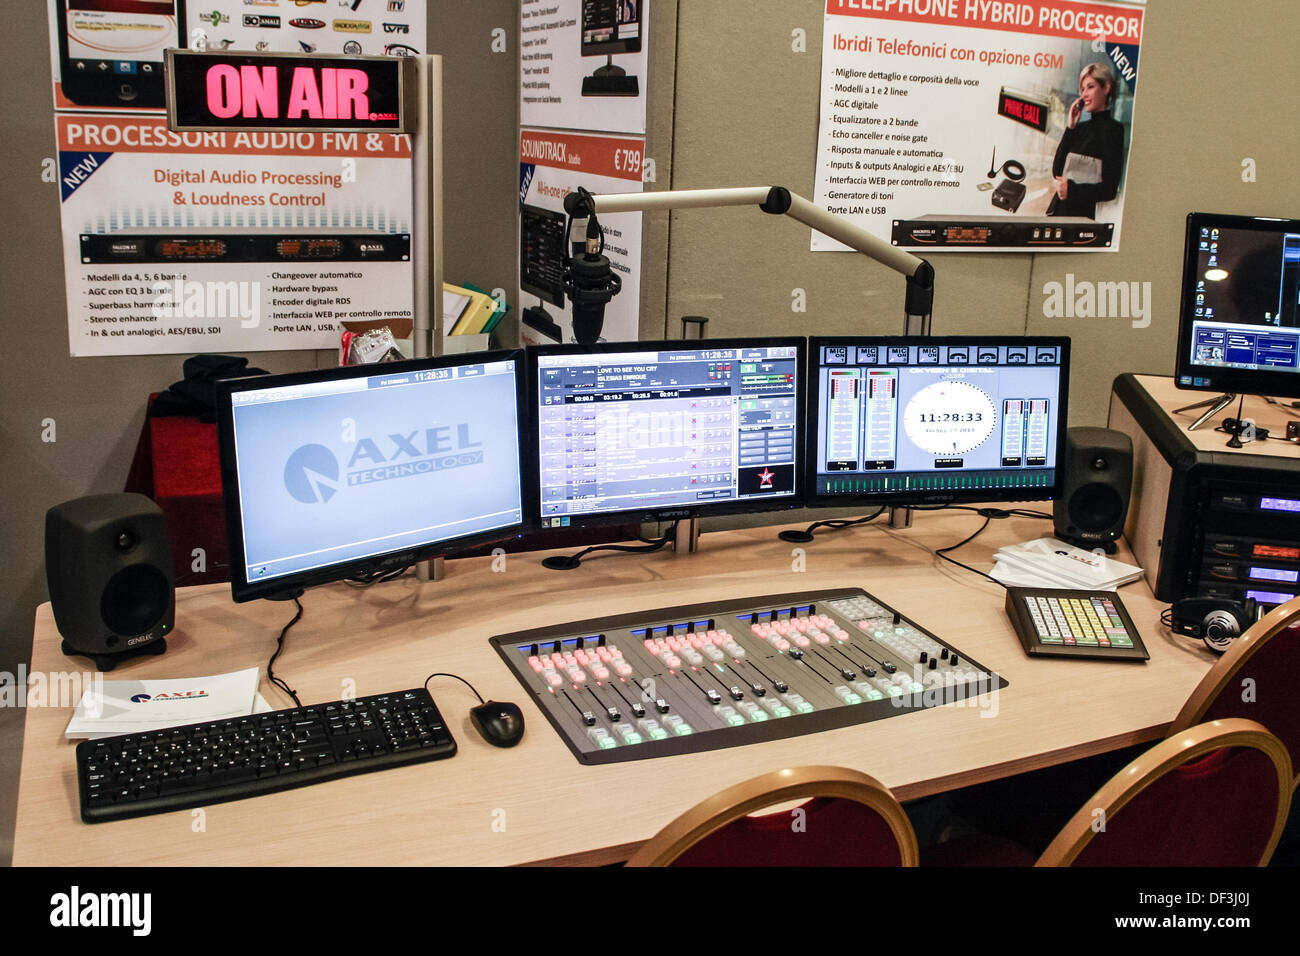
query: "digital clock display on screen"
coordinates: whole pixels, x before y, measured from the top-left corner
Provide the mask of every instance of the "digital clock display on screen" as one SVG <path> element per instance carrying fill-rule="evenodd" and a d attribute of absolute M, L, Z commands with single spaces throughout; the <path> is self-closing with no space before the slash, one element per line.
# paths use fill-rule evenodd
<path fill-rule="evenodd" d="M 918 447 L 936 456 L 964 454 L 982 444 L 992 433 L 996 425 L 997 414 L 993 399 L 978 386 L 962 381 L 944 381 L 929 385 L 919 391 L 907 405 L 904 414 L 904 427 L 908 438 Z"/>

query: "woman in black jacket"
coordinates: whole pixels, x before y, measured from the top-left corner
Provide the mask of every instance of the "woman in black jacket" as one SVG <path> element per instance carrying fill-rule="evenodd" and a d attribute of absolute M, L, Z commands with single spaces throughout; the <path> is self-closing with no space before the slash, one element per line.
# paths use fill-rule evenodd
<path fill-rule="evenodd" d="M 1115 79 L 1109 67 L 1101 63 L 1091 63 L 1080 73 L 1079 96 L 1070 107 L 1067 125 L 1054 158 L 1053 169 L 1056 190 L 1047 210 L 1047 215 L 1095 218 L 1095 205 L 1116 198 L 1123 169 L 1124 135 L 1123 125 L 1112 117 L 1111 111 L 1116 95 Z M 1085 110 L 1091 115 L 1087 121 L 1079 122 Z"/>

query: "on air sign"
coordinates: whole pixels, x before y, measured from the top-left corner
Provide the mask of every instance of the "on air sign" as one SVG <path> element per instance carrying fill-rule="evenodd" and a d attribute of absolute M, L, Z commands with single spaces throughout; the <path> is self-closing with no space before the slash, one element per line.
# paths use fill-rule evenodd
<path fill-rule="evenodd" d="M 236 54 L 168 49 L 165 54 L 165 82 L 170 130 L 358 130 L 410 133 L 415 66 L 413 59 L 396 57 L 312 54 Z"/>

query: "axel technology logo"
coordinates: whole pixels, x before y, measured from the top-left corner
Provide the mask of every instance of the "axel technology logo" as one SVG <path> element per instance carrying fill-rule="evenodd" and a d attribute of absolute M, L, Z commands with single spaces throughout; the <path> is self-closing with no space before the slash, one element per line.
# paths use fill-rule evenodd
<path fill-rule="evenodd" d="M 352 487 L 418 475 L 426 475 L 485 463 L 482 443 L 472 439 L 470 424 L 462 423 L 413 431 L 407 434 L 393 433 L 381 439 L 361 438 L 353 445 L 346 466 L 341 466 L 339 459 L 331 449 L 317 442 L 301 446 L 289 456 L 284 469 L 284 485 L 289 495 L 303 504 L 323 504 L 329 502 L 344 485 Z"/>

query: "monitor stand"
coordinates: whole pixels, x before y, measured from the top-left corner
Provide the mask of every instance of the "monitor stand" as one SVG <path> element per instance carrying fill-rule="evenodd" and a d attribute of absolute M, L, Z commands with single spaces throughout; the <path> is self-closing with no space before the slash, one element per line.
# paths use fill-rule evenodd
<path fill-rule="evenodd" d="M 1185 406 L 1174 410 L 1172 414 L 1176 414 L 1209 406 L 1208 411 L 1204 412 L 1197 420 L 1187 427 L 1187 431 L 1192 431 L 1201 425 L 1211 417 L 1226 407 L 1237 398 L 1237 394 L 1225 393 L 1215 398 Z"/>
<path fill-rule="evenodd" d="M 582 84 L 582 96 L 629 96 L 634 97 L 639 95 L 639 84 L 637 76 L 629 76 L 623 68 L 614 64 L 610 53 L 607 57 L 607 64 L 594 70 L 591 76 L 584 77 Z"/>

